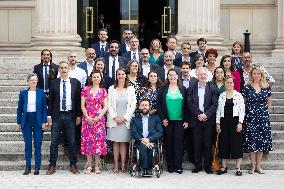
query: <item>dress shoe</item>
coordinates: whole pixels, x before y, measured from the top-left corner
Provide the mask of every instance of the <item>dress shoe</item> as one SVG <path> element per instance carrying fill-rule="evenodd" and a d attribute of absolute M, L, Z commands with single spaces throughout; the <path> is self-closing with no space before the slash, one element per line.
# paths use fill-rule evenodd
<path fill-rule="evenodd" d="M 70 172 L 74 174 L 80 174 L 80 173 L 77 168 L 76 165 L 71 165 L 69 169 Z"/>
<path fill-rule="evenodd" d="M 144 170 L 141 169 L 139 172 L 139 176 L 142 177 L 144 176 Z"/>
<path fill-rule="evenodd" d="M 170 168 L 168 168 L 168 172 L 170 173 L 174 173 L 174 169 Z"/>
<path fill-rule="evenodd" d="M 213 174 L 213 172 L 211 168 L 207 168 L 206 170 L 205 168 L 205 172 L 208 174 Z"/>
<path fill-rule="evenodd" d="M 36 167 L 35 168 L 34 175 L 39 175 L 39 172 L 40 168 Z"/>
<path fill-rule="evenodd" d="M 180 174 L 184 173 L 183 172 L 183 170 L 182 169 L 178 169 L 174 171 L 177 173 Z"/>
<path fill-rule="evenodd" d="M 29 175 L 27 174 L 31 173 L 31 167 L 26 167 L 24 172 L 23 175 Z"/>
<path fill-rule="evenodd" d="M 227 166 L 226 168 L 222 168 L 217 171 L 217 175 L 220 175 L 228 173 L 227 172 Z"/>
<path fill-rule="evenodd" d="M 200 167 L 195 167 L 192 171 L 192 173 L 197 173 L 201 171 L 203 169 Z"/>
<path fill-rule="evenodd" d="M 152 175 L 152 170 L 147 170 L 146 173 L 146 175 Z"/>
<path fill-rule="evenodd" d="M 50 166 L 47 171 L 46 174 L 47 175 L 51 175 L 55 173 L 56 171 L 55 167 L 54 166 Z"/>

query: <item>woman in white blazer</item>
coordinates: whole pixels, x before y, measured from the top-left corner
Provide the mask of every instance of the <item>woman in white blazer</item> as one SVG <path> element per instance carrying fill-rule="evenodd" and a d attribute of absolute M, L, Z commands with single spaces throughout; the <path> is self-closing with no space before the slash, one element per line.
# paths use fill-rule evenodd
<path fill-rule="evenodd" d="M 231 159 L 236 159 L 236 173 L 235 171 L 236 176 L 242 176 L 242 171 L 241 173 L 240 167 L 242 162 L 243 152 L 243 145 L 242 124 L 244 119 L 245 113 L 245 106 L 243 96 L 238 92 L 234 88 L 234 79 L 230 76 L 225 77 L 225 85 L 226 91 L 220 94 L 218 102 L 218 106 L 216 116 L 216 127 L 218 133 L 220 133 L 220 157 L 222 160 L 222 168 L 216 173 L 219 175 L 227 173 L 227 160 L 233 158 Z"/>
<path fill-rule="evenodd" d="M 130 123 L 134 113 L 136 106 L 136 98 L 135 91 L 134 87 L 128 85 L 128 81 L 127 77 L 126 72 L 123 68 L 119 68 L 116 72 L 116 80 L 114 85 L 109 88 L 108 93 L 108 100 L 109 104 L 107 118 L 107 139 L 113 142 L 114 165 L 113 170 L 114 173 L 118 173 L 119 169 L 118 168 L 119 154 L 121 158 L 121 172 L 125 173 L 126 169 L 125 165 L 127 152 L 127 144 L 130 139 Z"/>

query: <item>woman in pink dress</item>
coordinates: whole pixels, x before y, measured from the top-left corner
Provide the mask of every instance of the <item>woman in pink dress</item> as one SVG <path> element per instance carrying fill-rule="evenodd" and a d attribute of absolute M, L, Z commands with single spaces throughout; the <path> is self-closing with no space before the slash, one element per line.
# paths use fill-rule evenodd
<path fill-rule="evenodd" d="M 107 151 L 106 136 L 105 119 L 104 114 L 106 113 L 108 105 L 107 104 L 107 89 L 102 88 L 103 84 L 103 79 L 101 73 L 97 70 L 92 70 L 90 77 L 89 86 L 86 86 L 82 91 L 81 107 L 83 114 L 82 120 L 81 139 L 81 154 L 87 156 L 87 167 L 84 172 L 87 174 L 90 174 L 92 170 L 92 166 L 93 156 L 95 157 L 95 173 L 100 174 L 100 170 L 99 163 L 101 155 L 106 155 Z"/>

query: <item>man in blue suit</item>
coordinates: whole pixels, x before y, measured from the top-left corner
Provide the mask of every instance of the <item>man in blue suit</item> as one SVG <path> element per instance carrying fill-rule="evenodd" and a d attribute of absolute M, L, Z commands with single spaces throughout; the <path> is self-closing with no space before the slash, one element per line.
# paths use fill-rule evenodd
<path fill-rule="evenodd" d="M 132 38 L 133 34 L 132 30 L 130 29 L 125 29 L 123 34 L 124 42 L 121 43 L 119 47 L 119 55 L 122 56 L 122 54 L 126 53 L 126 52 L 130 51 L 130 39 Z"/>
<path fill-rule="evenodd" d="M 108 33 L 107 29 L 103 28 L 101 28 L 98 32 L 99 42 L 97 42 L 91 45 L 91 49 L 92 47 L 95 51 L 98 58 L 101 57 L 105 57 L 108 53 L 109 45 L 106 40 L 108 39 Z"/>
<path fill-rule="evenodd" d="M 86 72 L 87 76 L 90 76 L 91 73 L 94 68 L 95 64 L 94 66 L 94 61 L 96 58 L 96 53 L 94 49 L 92 48 L 88 48 L 85 53 L 86 59 L 84 62 L 80 63 L 77 67 L 81 68 L 82 69 Z"/>
<path fill-rule="evenodd" d="M 140 60 L 140 56 L 139 45 L 139 40 L 137 36 L 132 36 L 132 38 L 130 40 L 130 51 L 124 53 L 124 54 L 121 56 L 125 58 L 127 63 L 132 59 L 135 59 L 139 64 Z"/>
<path fill-rule="evenodd" d="M 140 102 L 139 109 L 142 115 L 132 118 L 130 125 L 131 134 L 135 141 L 135 144 L 139 152 L 140 167 L 140 174 L 141 176 L 146 175 L 150 175 L 151 173 L 152 175 L 151 170 L 153 166 L 152 164 L 153 150 L 156 146 L 157 140 L 161 138 L 163 133 L 162 123 L 161 122 L 160 118 L 156 115 L 150 115 L 149 112 L 150 106 L 150 102 L 146 99 L 142 99 Z"/>

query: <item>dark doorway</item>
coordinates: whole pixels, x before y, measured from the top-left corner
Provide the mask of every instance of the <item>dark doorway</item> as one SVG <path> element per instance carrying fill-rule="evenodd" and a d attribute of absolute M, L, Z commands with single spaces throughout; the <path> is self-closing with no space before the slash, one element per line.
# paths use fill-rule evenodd
<path fill-rule="evenodd" d="M 167 0 L 151 0 L 153 1 L 145 0 L 140 0 L 139 3 L 139 30 L 140 46 L 143 48 L 147 48 L 149 49 L 151 41 L 153 38 L 157 38 L 161 41 L 161 16 L 163 11 L 163 7 L 167 4 Z"/>

